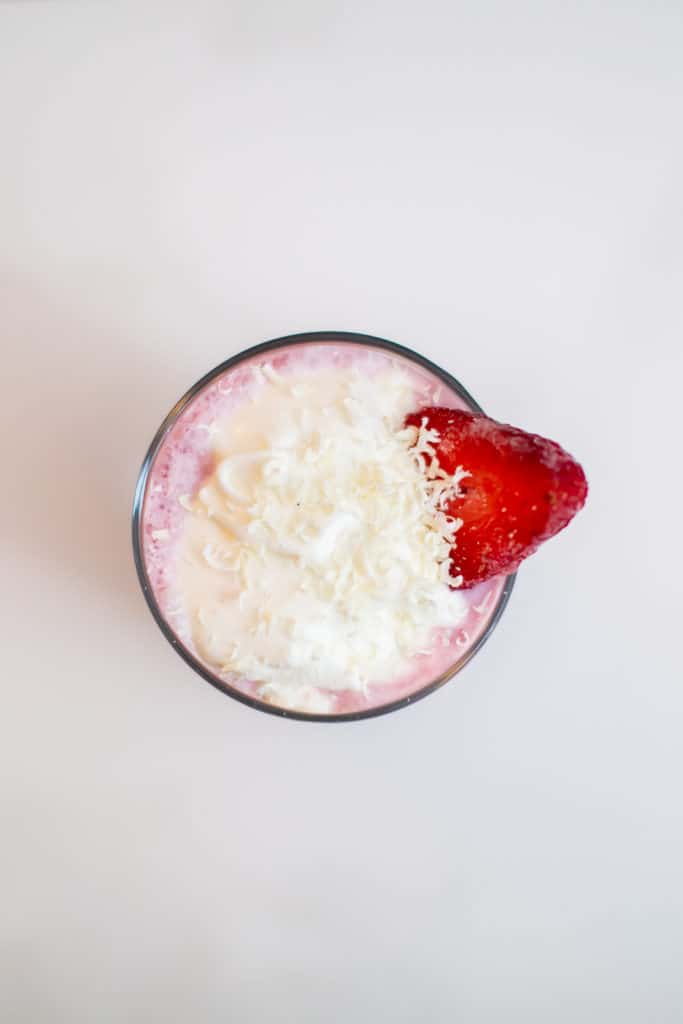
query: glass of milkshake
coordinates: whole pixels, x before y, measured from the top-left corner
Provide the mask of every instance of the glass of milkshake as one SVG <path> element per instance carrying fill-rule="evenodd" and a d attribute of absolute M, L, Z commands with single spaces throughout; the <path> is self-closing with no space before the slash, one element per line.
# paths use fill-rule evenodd
<path fill-rule="evenodd" d="M 427 480 L 421 456 L 429 449 L 429 437 L 403 423 L 410 412 L 428 405 L 482 411 L 476 402 L 452 376 L 423 357 L 399 345 L 378 338 L 342 332 L 319 332 L 285 337 L 256 346 L 225 361 L 196 383 L 171 410 L 152 441 L 137 482 L 132 521 L 135 564 L 146 600 L 166 639 L 196 672 L 221 691 L 257 709 L 289 717 L 317 721 L 353 720 L 396 710 L 436 690 L 458 672 L 482 646 L 500 618 L 512 590 L 514 575 L 498 577 L 468 589 L 459 589 L 447 572 L 451 524 L 439 510 L 438 479 Z"/>

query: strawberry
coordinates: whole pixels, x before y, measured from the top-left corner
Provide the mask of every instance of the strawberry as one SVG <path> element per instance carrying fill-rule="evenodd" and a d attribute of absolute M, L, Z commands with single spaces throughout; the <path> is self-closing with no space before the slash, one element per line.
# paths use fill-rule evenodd
<path fill-rule="evenodd" d="M 584 504 L 587 494 L 587 482 L 581 466 L 555 442 L 473 412 L 437 407 L 426 407 L 406 416 L 406 424 L 418 427 L 425 421 L 428 428 L 438 431 L 440 438 L 434 446 L 439 466 L 450 475 L 460 466 L 469 473 L 459 484 L 459 496 L 448 500 L 446 512 L 462 521 L 452 553 L 451 576 L 462 576 L 462 587 L 466 588 L 500 574 L 509 574 L 543 542 L 564 528 Z"/>

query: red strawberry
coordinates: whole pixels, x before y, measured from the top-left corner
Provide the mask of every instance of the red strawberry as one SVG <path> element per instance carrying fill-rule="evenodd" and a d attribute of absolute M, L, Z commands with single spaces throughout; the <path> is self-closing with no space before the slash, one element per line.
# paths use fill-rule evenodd
<path fill-rule="evenodd" d="M 448 503 L 447 512 L 463 521 L 452 554 L 451 576 L 463 576 L 462 586 L 466 588 L 500 574 L 509 574 L 543 542 L 564 528 L 584 504 L 587 493 L 587 482 L 581 466 L 555 442 L 475 413 L 438 407 L 427 407 L 407 416 L 406 425 L 420 426 L 425 419 L 427 427 L 439 431 L 440 439 L 434 446 L 439 464 L 450 475 L 460 466 L 470 473 L 460 483 L 461 495 Z"/>

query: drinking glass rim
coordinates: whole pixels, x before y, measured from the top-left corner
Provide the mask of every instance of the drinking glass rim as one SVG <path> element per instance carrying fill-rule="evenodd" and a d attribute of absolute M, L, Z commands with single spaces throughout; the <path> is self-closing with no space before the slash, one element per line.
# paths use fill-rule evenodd
<path fill-rule="evenodd" d="M 174 649 L 195 672 L 221 692 L 256 710 L 290 719 L 319 722 L 352 721 L 380 716 L 410 705 L 434 692 L 460 672 L 486 642 L 498 623 L 508 603 L 517 573 L 508 575 L 487 625 L 475 642 L 443 673 L 425 686 L 397 700 L 363 710 L 336 714 L 311 713 L 277 706 L 244 693 L 213 673 L 182 643 L 165 618 L 156 599 L 146 568 L 142 547 L 143 509 L 149 475 L 157 455 L 167 436 L 189 404 L 216 378 L 248 359 L 263 353 L 290 346 L 315 343 L 354 344 L 381 349 L 401 356 L 429 371 L 466 402 L 471 411 L 483 413 L 481 406 L 455 377 L 427 358 L 407 347 L 379 337 L 349 331 L 316 331 L 287 335 L 257 344 L 235 354 L 213 368 L 188 389 L 169 411 L 152 439 L 139 472 L 134 493 L 131 524 L 134 561 L 139 581 L 148 606 L 162 633 Z"/>

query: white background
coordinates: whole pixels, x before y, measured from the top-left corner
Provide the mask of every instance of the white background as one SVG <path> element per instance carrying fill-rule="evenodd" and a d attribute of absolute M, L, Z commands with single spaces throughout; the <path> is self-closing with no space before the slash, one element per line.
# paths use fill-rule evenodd
<path fill-rule="evenodd" d="M 1 1002 L 8 1023 L 423 1022 L 439 1024 L 669 1024 L 682 1014 L 680 582 L 683 9 L 678 2 L 468 3 L 42 3 L 0 3 L 0 329 L 2 340 L 2 684 Z M 488 645 L 456 681 L 413 708 L 368 722 L 335 726 L 280 721 L 234 703 L 194 676 L 162 639 L 140 596 L 129 547 L 129 508 L 139 463 L 158 422 L 189 384 L 223 358 L 271 336 L 323 327 L 376 333 L 416 348 L 454 372 L 494 416 L 555 437 L 584 461 L 593 491 L 577 522 L 524 567 L 507 613 Z"/>

